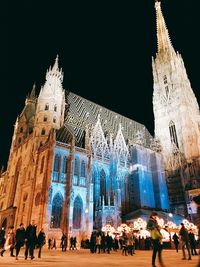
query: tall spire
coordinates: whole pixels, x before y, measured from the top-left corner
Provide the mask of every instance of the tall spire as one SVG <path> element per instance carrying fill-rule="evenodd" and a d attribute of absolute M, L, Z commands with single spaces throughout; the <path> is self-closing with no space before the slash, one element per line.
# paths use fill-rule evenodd
<path fill-rule="evenodd" d="M 155 1 L 156 16 L 157 26 L 157 39 L 158 49 L 158 53 L 165 52 L 174 52 L 173 46 L 172 46 L 169 35 L 168 30 L 166 26 L 166 25 L 162 12 L 161 8 L 161 4 L 160 1 L 156 0 Z"/>
<path fill-rule="evenodd" d="M 59 80 L 60 78 L 61 84 L 63 80 L 63 76 L 62 67 L 59 71 L 58 56 L 57 54 L 55 61 L 55 62 L 51 70 L 51 66 L 48 71 L 47 69 L 46 77 L 46 81 L 47 80 L 51 77 L 57 77 Z"/>

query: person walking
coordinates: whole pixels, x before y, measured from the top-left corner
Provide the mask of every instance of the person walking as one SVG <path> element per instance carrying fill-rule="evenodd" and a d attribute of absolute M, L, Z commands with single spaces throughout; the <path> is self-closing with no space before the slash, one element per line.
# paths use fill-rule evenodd
<path fill-rule="evenodd" d="M 160 233 L 160 229 L 157 222 L 157 214 L 156 212 L 152 212 L 148 221 L 147 225 L 147 229 L 149 229 L 151 233 L 151 240 L 153 245 L 152 262 L 152 266 L 155 267 L 156 267 L 155 263 L 156 259 L 156 256 L 158 252 L 158 259 L 161 267 L 163 267 L 165 266 L 162 259 L 162 234 Z"/>
<path fill-rule="evenodd" d="M 26 260 L 28 256 L 28 252 L 31 259 L 34 259 L 34 250 L 36 243 L 37 245 L 37 240 L 36 229 L 37 227 L 35 223 L 35 220 L 32 220 L 32 223 L 26 228 L 25 237 L 25 242 L 26 246 L 25 253 L 25 260 Z"/>
<path fill-rule="evenodd" d="M 15 236 L 16 242 L 15 246 L 16 250 L 16 260 L 18 260 L 18 257 L 21 247 L 23 247 L 25 242 L 25 230 L 24 225 L 22 222 L 19 227 L 16 231 L 16 238 Z"/>
<path fill-rule="evenodd" d="M 188 232 L 183 223 L 181 223 L 181 228 L 179 232 L 179 234 L 181 237 L 181 245 L 183 256 L 182 260 L 186 260 L 185 247 L 186 246 L 188 253 L 188 260 L 191 260 L 191 256 L 189 244 L 189 239 Z"/>
<path fill-rule="evenodd" d="M 42 228 L 39 233 L 37 239 L 38 248 L 39 248 L 38 254 L 38 258 L 41 258 L 41 252 L 42 248 L 46 242 L 46 236 L 44 232 L 43 228 Z"/>
<path fill-rule="evenodd" d="M 66 251 L 67 247 L 67 237 L 63 232 L 61 239 L 61 245 L 62 251 Z"/>
<path fill-rule="evenodd" d="M 179 238 L 177 234 L 176 233 L 172 236 L 172 240 L 173 239 L 176 251 L 178 254 L 178 252 Z"/>

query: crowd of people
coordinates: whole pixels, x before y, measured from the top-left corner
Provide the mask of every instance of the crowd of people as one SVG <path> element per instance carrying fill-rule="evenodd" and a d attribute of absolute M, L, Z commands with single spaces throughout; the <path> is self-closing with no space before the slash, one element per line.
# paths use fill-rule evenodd
<path fill-rule="evenodd" d="M 116 251 L 120 250 L 123 256 L 134 255 L 136 249 L 147 250 L 152 249 L 152 266 L 155 267 L 156 257 L 158 254 L 158 259 L 161 267 L 165 266 L 162 259 L 162 253 L 163 245 L 162 240 L 163 238 L 157 220 L 157 212 L 152 212 L 147 224 L 147 229 L 150 231 L 151 237 L 139 237 L 134 233 L 124 231 L 121 235 L 112 235 L 99 231 L 93 231 L 89 239 L 81 241 L 80 246 L 82 248 L 90 249 L 90 253 L 111 253 L 111 251 Z M 41 229 L 37 236 L 37 226 L 33 220 L 32 223 L 25 228 L 22 222 L 16 231 L 15 231 L 13 226 L 9 227 L 7 234 L 3 228 L 0 231 L 0 254 L 3 258 L 5 252 L 9 251 L 11 257 L 15 257 L 17 261 L 21 248 L 25 248 L 24 256 L 25 260 L 29 257 L 34 260 L 34 250 L 38 248 L 38 258 L 41 258 L 42 247 L 46 244 L 46 237 L 43 229 Z M 182 224 L 177 236 L 176 232 L 172 237 L 177 254 L 180 246 L 182 253 L 182 260 L 191 260 L 193 255 L 198 255 L 196 245 L 197 243 L 193 232 L 186 229 L 183 223 Z M 67 234 L 63 233 L 60 242 L 60 247 L 62 251 L 71 250 L 77 250 L 77 241 L 76 236 L 71 236 L 68 241 L 68 237 Z M 48 249 L 57 249 L 55 236 L 48 239 Z M 188 256 L 186 258 L 186 250 Z"/>
<path fill-rule="evenodd" d="M 15 258 L 17 261 L 20 251 L 20 249 L 25 246 L 25 250 L 24 257 L 26 261 L 29 256 L 32 260 L 33 259 L 35 258 L 34 253 L 35 248 L 38 248 L 38 258 L 41 258 L 41 254 L 42 248 L 46 242 L 46 237 L 44 232 L 42 228 L 37 236 L 36 232 L 37 234 L 37 225 L 36 225 L 34 220 L 27 226 L 26 230 L 23 223 L 20 224 L 19 228 L 15 231 L 13 226 L 10 226 L 7 233 L 5 232 L 4 228 L 1 229 L 0 234 L 0 254 L 2 258 L 4 256 L 5 251 L 10 251 L 10 256 Z M 14 252 L 15 250 L 15 254 L 14 256 Z"/>

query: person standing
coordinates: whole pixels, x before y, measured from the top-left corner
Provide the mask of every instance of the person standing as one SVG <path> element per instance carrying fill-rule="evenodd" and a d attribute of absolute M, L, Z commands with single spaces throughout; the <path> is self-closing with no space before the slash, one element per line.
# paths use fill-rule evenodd
<path fill-rule="evenodd" d="M 41 258 L 41 252 L 42 248 L 46 242 L 46 238 L 43 228 L 42 228 L 39 233 L 37 239 L 38 248 L 39 248 L 38 254 L 38 258 Z"/>
<path fill-rule="evenodd" d="M 192 231 L 191 229 L 188 235 L 191 249 L 191 254 L 194 255 L 198 255 L 198 254 L 196 250 L 196 242 L 194 234 Z"/>
<path fill-rule="evenodd" d="M 25 260 L 26 260 L 28 256 L 28 252 L 29 254 L 32 260 L 33 258 L 34 260 L 34 249 L 37 242 L 36 227 L 37 229 L 36 223 L 35 225 L 35 220 L 32 220 L 32 223 L 26 228 L 25 237 L 26 248 L 25 251 Z"/>
<path fill-rule="evenodd" d="M 191 260 L 191 256 L 189 244 L 189 239 L 188 232 L 183 223 L 181 223 L 181 228 L 179 232 L 179 234 L 181 237 L 181 245 L 183 256 L 182 260 L 186 260 L 185 247 L 186 246 L 188 253 L 188 260 Z"/>
<path fill-rule="evenodd" d="M 15 236 L 16 242 L 16 246 L 15 244 L 16 250 L 16 260 L 18 260 L 18 257 L 21 247 L 24 246 L 25 240 L 25 230 L 24 225 L 22 222 L 16 232 L 16 238 Z"/>
<path fill-rule="evenodd" d="M 5 231 L 3 226 L 2 229 L 0 231 L 0 249 L 3 249 L 5 242 L 6 238 L 5 240 Z"/>
<path fill-rule="evenodd" d="M 158 252 L 158 259 L 161 267 L 163 267 L 165 266 L 162 259 L 162 235 L 161 235 L 159 226 L 157 222 L 157 214 L 156 212 L 152 212 L 148 221 L 147 225 L 147 229 L 149 229 L 151 233 L 151 240 L 153 245 L 152 262 L 152 266 L 155 267 L 156 267 L 155 263 L 156 259 L 156 256 Z"/>
<path fill-rule="evenodd" d="M 15 243 L 15 239 L 14 226 L 10 226 L 12 227 L 9 227 L 9 229 L 4 245 L 3 250 L 1 252 L 1 256 L 3 257 L 4 252 L 9 249 L 10 249 L 10 256 L 13 257 L 14 257 L 13 251 L 14 249 Z"/>
<path fill-rule="evenodd" d="M 177 254 L 178 252 L 179 238 L 177 234 L 175 233 L 172 238 L 173 239 L 176 250 Z"/>

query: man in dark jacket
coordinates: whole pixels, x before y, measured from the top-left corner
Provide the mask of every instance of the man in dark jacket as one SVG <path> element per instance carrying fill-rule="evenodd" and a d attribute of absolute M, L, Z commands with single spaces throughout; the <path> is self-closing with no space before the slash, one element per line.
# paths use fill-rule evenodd
<path fill-rule="evenodd" d="M 19 228 L 16 231 L 16 238 L 15 236 L 16 242 L 16 260 L 18 260 L 18 257 L 21 247 L 24 246 L 25 238 L 25 230 L 24 225 L 25 224 L 21 223 Z"/>
<path fill-rule="evenodd" d="M 25 237 L 26 248 L 25 251 L 25 258 L 26 260 L 28 256 L 28 252 L 29 254 L 32 260 L 33 258 L 34 260 L 34 249 L 37 242 L 36 227 L 37 229 L 37 227 L 34 220 L 33 220 L 31 224 L 26 228 Z"/>
<path fill-rule="evenodd" d="M 179 239 L 178 235 L 175 233 L 172 238 L 173 239 L 176 250 L 177 254 L 178 253 L 178 249 Z"/>

